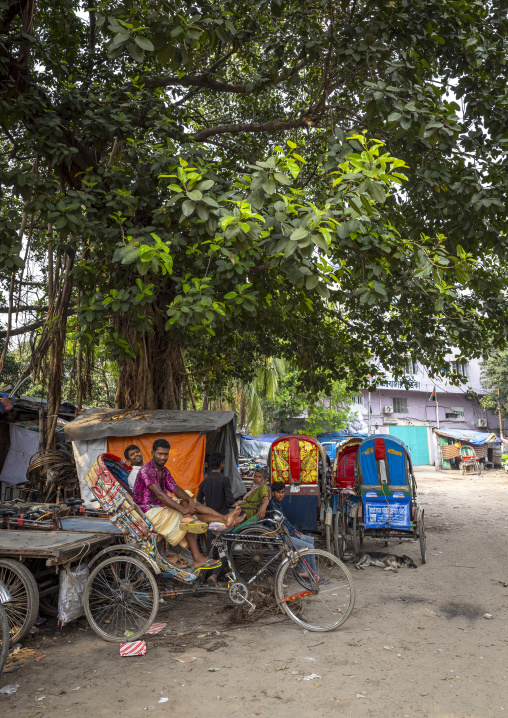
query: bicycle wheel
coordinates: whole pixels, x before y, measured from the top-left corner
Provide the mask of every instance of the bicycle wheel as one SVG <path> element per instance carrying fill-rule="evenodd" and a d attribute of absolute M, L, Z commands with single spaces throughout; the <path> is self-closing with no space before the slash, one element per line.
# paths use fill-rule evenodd
<path fill-rule="evenodd" d="M 231 543 L 229 549 L 230 562 L 238 580 L 247 583 L 271 560 L 273 561 L 266 570 L 262 572 L 255 582 L 261 582 L 274 577 L 284 555 L 280 554 L 280 558 L 275 558 L 280 551 L 280 541 L 273 540 L 273 531 L 255 525 L 244 528 L 245 530 L 236 534 L 236 538 Z M 259 541 L 249 540 L 242 540 L 242 536 L 253 539 L 257 536 Z M 262 541 L 263 536 L 268 534 L 271 536 Z"/>
<path fill-rule="evenodd" d="M 38 588 L 34 576 L 22 563 L 16 560 L 0 558 L 0 581 L 4 582 L 13 599 L 4 606 L 8 617 L 10 630 L 10 639 L 12 644 L 23 639 L 27 634 L 37 618 L 39 606 L 39 597 Z"/>
<path fill-rule="evenodd" d="M 6 610 L 3 604 L 0 604 L 0 674 L 1 674 L 5 665 L 9 651 L 10 641 L 10 635 L 9 622 Z"/>
<path fill-rule="evenodd" d="M 289 559 L 280 566 L 275 583 L 275 596 L 278 604 L 287 615 L 300 626 L 311 631 L 330 631 L 342 625 L 350 615 L 354 607 L 355 591 L 349 571 L 339 559 L 328 552 L 318 549 L 300 551 L 301 559 Z M 302 569 L 313 575 L 309 562 L 311 556 L 315 558 L 317 576 L 320 580 L 304 579 L 299 575 Z"/>
<path fill-rule="evenodd" d="M 84 595 L 84 606 L 86 616 L 94 632 L 106 641 L 133 641 L 141 637 L 152 624 L 159 609 L 159 593 L 156 580 L 149 567 L 141 559 L 125 556 L 115 556 L 107 559 L 94 568 L 86 584 Z"/>

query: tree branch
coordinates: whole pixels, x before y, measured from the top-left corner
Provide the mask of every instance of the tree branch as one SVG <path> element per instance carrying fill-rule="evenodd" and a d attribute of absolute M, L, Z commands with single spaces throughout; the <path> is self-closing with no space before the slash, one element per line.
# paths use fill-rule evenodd
<path fill-rule="evenodd" d="M 16 329 L 12 330 L 9 334 L 10 337 L 27 333 L 31 331 L 39 328 L 43 326 L 46 322 L 46 318 L 45 318 L 28 325 L 25 325 Z M 67 312 L 67 317 L 77 314 L 77 308 Z M 7 335 L 7 331 L 0 331 L 0 339 L 4 339 Z"/>
<path fill-rule="evenodd" d="M 295 120 L 279 121 L 272 121 L 264 123 L 256 123 L 252 124 L 246 123 L 220 125 L 202 130 L 192 135 L 195 141 L 203 141 L 207 138 L 214 135 L 219 134 L 249 132 L 255 133 L 260 132 L 270 132 L 286 130 L 312 126 L 313 122 L 307 115 Z"/>
<path fill-rule="evenodd" d="M 209 75 L 220 63 L 218 62 L 209 69 L 199 75 L 186 75 L 180 78 L 175 76 L 150 79 L 145 82 L 146 86 L 150 88 L 176 86 L 181 86 L 186 87 L 193 86 L 201 88 L 213 89 L 217 91 L 241 94 L 246 94 L 252 90 L 247 91 L 246 84 L 233 84 L 212 79 Z M 305 59 L 295 65 L 289 72 L 285 71 L 281 72 L 274 84 L 277 85 L 293 76 L 295 74 L 307 64 L 308 60 Z M 222 59 L 227 59 L 228 55 Z M 262 85 L 267 83 L 259 83 Z"/>

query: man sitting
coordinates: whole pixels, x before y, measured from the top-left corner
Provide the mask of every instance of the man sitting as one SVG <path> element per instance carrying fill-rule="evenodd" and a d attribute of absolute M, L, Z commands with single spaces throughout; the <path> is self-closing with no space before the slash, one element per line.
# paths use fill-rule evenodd
<path fill-rule="evenodd" d="M 216 452 L 209 457 L 209 474 L 200 485 L 197 497 L 198 503 L 204 501 L 207 507 L 221 514 L 226 514 L 233 505 L 235 501 L 231 488 L 231 483 L 230 478 L 223 474 L 224 464 L 224 457 L 222 453 Z"/>
<path fill-rule="evenodd" d="M 251 518 L 256 514 L 258 520 L 264 520 L 270 497 L 270 490 L 266 483 L 266 473 L 261 469 L 256 469 L 254 473 L 253 482 L 251 489 L 243 498 L 235 503 L 234 506 L 239 505 L 241 509 L 245 512 L 247 518 Z"/>
<path fill-rule="evenodd" d="M 272 497 L 269 502 L 266 513 L 266 518 L 273 518 L 274 512 L 284 513 L 281 505 L 285 494 L 285 484 L 280 481 L 276 481 L 271 484 Z M 299 549 L 305 548 L 310 549 L 314 549 L 314 538 L 304 534 L 297 530 L 291 522 L 284 516 L 283 523 L 288 531 L 295 546 Z M 311 554 L 308 557 L 308 563 L 313 572 L 316 573 L 315 555 Z M 308 572 L 302 571 L 300 575 L 304 578 L 308 578 Z"/>
<path fill-rule="evenodd" d="M 192 555 L 194 568 L 201 566 L 208 560 L 199 550 L 195 533 L 204 533 L 211 522 L 220 522 L 231 528 L 242 511 L 239 507 L 225 517 L 211 509 L 197 504 L 190 493 L 179 487 L 165 465 L 169 457 L 170 445 L 166 439 L 158 439 L 153 443 L 151 455 L 153 459 L 140 469 L 135 482 L 132 498 L 145 514 L 159 534 L 163 536 L 172 547 L 186 539 Z M 174 499 L 170 497 L 169 493 L 175 495 Z"/>
<path fill-rule="evenodd" d="M 143 459 L 141 451 L 137 445 L 130 445 L 125 449 L 124 454 L 125 460 L 133 467 L 127 478 L 128 483 L 131 490 L 133 489 L 137 475 L 143 464 Z"/>

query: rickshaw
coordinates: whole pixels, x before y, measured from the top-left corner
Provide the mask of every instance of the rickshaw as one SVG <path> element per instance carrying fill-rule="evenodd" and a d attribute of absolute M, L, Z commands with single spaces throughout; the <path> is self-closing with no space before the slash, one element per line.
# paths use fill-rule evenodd
<path fill-rule="evenodd" d="M 313 437 L 305 435 L 288 435 L 276 439 L 272 444 L 269 451 L 268 464 L 271 483 L 281 480 L 286 486 L 286 492 L 282 504 L 283 511 L 290 522 L 302 531 L 317 531 L 321 502 L 321 492 L 326 486 L 326 478 L 327 458 L 326 453 L 318 440 Z"/>
<path fill-rule="evenodd" d="M 405 540 L 419 540 L 422 562 L 426 564 L 426 541 L 423 508 L 417 504 L 416 493 L 416 483 L 409 451 L 406 445 L 396 437 L 388 435 L 377 435 L 366 438 L 359 446 L 356 457 L 356 477 L 355 490 L 358 500 L 350 506 L 348 517 L 351 528 L 354 552 L 359 554 L 364 538 L 384 539 L 386 543 L 391 537 Z"/>
<path fill-rule="evenodd" d="M 340 558 L 344 558 L 346 543 L 346 524 L 351 503 L 357 500 L 354 490 L 356 457 L 358 449 L 364 438 L 363 436 L 357 436 L 346 439 L 339 445 L 334 463 L 330 485 L 326 487 L 326 502 L 325 529 L 327 550 L 332 551 Z"/>
<path fill-rule="evenodd" d="M 482 466 L 480 461 L 477 456 L 473 447 L 469 446 L 460 446 L 460 459 L 459 468 L 461 469 L 461 473 L 463 474 L 467 473 L 470 468 L 479 475 L 481 475 Z"/>
<path fill-rule="evenodd" d="M 253 612 L 256 607 L 249 599 L 249 586 L 273 564 L 277 563 L 273 586 L 275 600 L 280 609 L 299 626 L 312 631 L 328 631 L 343 625 L 353 610 L 355 594 L 348 569 L 334 556 L 319 549 L 296 549 L 283 523 L 283 515 L 278 513 L 272 517 L 271 535 L 278 548 L 276 555 L 262 562 L 256 575 L 246 582 L 239 580 L 230 559 L 229 543 L 238 541 L 240 537 L 216 526 L 209 529 L 214 536 L 210 556 L 217 549 L 220 561 L 210 560 L 198 569 L 177 567 L 162 555 L 157 544 L 158 534 L 147 517 L 135 503 L 127 490 L 117 479 L 123 472 L 123 461 L 112 454 L 102 454 L 93 463 L 86 476 L 87 484 L 103 509 L 111 514 L 110 519 L 125 535 L 126 543 L 109 546 L 96 555 L 88 566 L 90 573 L 83 596 L 85 614 L 93 631 L 107 641 L 135 641 L 146 633 L 158 614 L 171 610 L 184 595 L 221 594 L 237 605 L 247 604 Z M 222 558 L 228 565 L 227 584 L 209 587 L 205 578 L 207 571 L 220 567 Z M 251 536 L 241 536 L 242 544 L 266 540 Z M 311 566 L 308 558 L 314 554 L 315 568 Z"/>

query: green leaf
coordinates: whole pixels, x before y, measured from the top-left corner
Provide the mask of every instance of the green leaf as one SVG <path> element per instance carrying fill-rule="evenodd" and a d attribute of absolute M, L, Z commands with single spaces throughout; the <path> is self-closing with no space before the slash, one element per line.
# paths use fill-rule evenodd
<path fill-rule="evenodd" d="M 276 186 L 272 179 L 266 179 L 268 180 L 263 180 L 262 185 L 263 188 L 267 194 L 272 195 L 276 192 Z"/>
<path fill-rule="evenodd" d="M 319 277 L 315 275 L 310 275 L 306 277 L 305 282 L 306 289 L 311 290 L 315 288 L 318 285 L 319 281 Z"/>
<path fill-rule="evenodd" d="M 197 201 L 201 200 L 202 196 L 202 192 L 196 189 L 186 192 L 186 196 L 191 200 Z"/>
<path fill-rule="evenodd" d="M 330 294 L 329 290 L 327 286 L 321 283 L 317 283 L 316 288 L 317 292 L 323 297 L 325 298 L 329 298 Z"/>
<path fill-rule="evenodd" d="M 151 52 L 155 50 L 153 43 L 149 39 L 144 36 L 140 35 L 136 35 L 134 38 L 134 42 L 143 50 L 149 51 Z"/>
<path fill-rule="evenodd" d="M 291 180 L 286 174 L 279 172 L 275 172 L 274 174 L 274 178 L 279 182 L 282 184 L 286 185 L 290 185 L 291 184 Z"/>
<path fill-rule="evenodd" d="M 291 233 L 290 238 L 293 241 L 297 241 L 306 238 L 309 234 L 308 230 L 302 227 L 298 227 L 300 228 L 297 228 Z"/>
<path fill-rule="evenodd" d="M 133 42 L 129 42 L 126 47 L 129 53 L 133 60 L 139 63 L 142 63 L 144 59 L 144 54 L 141 48 Z"/>
<path fill-rule="evenodd" d="M 329 249 L 329 246 L 325 238 L 325 237 L 320 234 L 315 232 L 311 235 L 311 239 L 313 243 L 322 249 L 326 251 Z"/>
<path fill-rule="evenodd" d="M 182 204 L 182 213 L 187 217 L 191 216 L 196 206 L 196 202 L 190 199 L 186 199 Z"/>
<path fill-rule="evenodd" d="M 383 187 L 380 183 L 374 182 L 368 186 L 367 191 L 370 196 L 378 203 L 383 204 L 386 200 L 386 193 Z"/>
<path fill-rule="evenodd" d="M 171 184 L 167 186 L 167 190 L 168 189 L 174 192 L 181 193 L 184 191 L 182 187 L 179 185 L 173 184 Z"/>
<path fill-rule="evenodd" d="M 215 182 L 212 180 L 204 180 L 197 184 L 195 189 L 203 191 L 209 190 L 210 189 L 214 186 Z"/>
<path fill-rule="evenodd" d="M 209 211 L 206 206 L 202 204 L 198 204 L 197 207 L 197 213 L 198 217 L 204 221 L 207 221 L 209 216 Z"/>

